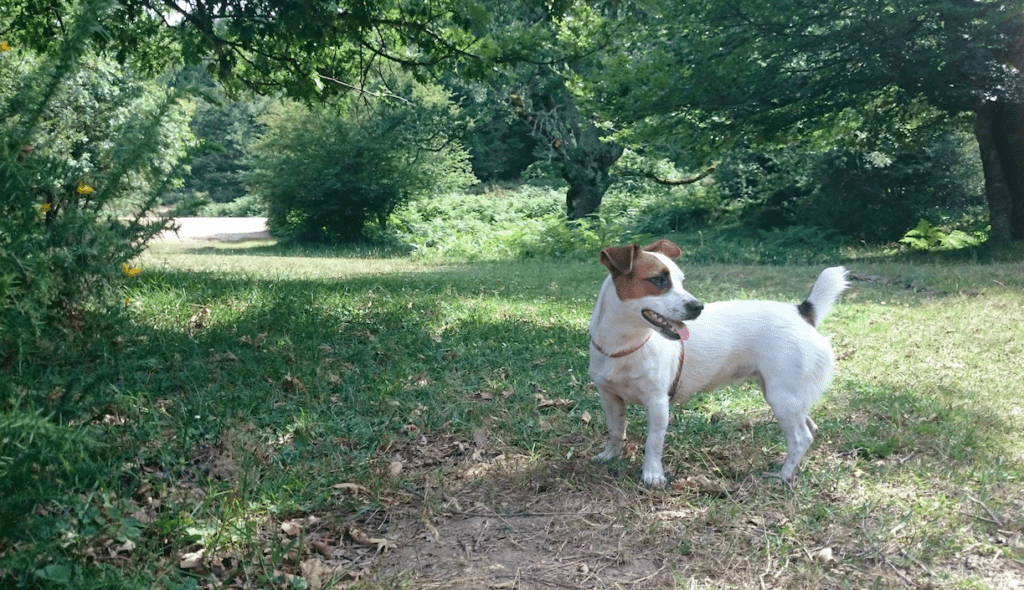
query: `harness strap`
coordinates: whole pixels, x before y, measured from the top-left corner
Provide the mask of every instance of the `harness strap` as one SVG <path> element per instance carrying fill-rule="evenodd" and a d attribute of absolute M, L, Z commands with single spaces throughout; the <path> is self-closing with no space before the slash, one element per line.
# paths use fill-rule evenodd
<path fill-rule="evenodd" d="M 681 378 L 685 355 L 685 346 L 681 343 L 678 366 L 674 380 L 671 387 L 668 391 L 668 395 L 670 402 L 674 397 Z"/>

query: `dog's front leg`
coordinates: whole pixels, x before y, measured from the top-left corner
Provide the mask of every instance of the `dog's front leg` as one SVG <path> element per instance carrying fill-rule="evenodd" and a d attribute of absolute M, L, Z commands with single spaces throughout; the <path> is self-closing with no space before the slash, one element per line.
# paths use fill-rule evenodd
<path fill-rule="evenodd" d="M 604 451 L 594 457 L 593 461 L 599 463 L 605 463 L 618 458 L 621 454 L 625 439 L 626 427 L 625 415 L 626 411 L 625 401 L 619 396 L 610 392 L 601 391 L 601 403 L 606 415 L 608 434 L 608 440 Z"/>
<path fill-rule="evenodd" d="M 643 483 L 650 486 L 663 486 L 667 483 L 662 464 L 662 457 L 669 419 L 669 399 L 667 395 L 662 395 L 647 401 L 646 405 L 648 424 L 648 428 L 642 472 Z"/>

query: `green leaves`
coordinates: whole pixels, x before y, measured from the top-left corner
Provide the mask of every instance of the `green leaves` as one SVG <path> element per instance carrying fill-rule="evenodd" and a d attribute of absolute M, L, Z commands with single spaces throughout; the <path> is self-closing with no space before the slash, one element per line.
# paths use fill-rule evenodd
<path fill-rule="evenodd" d="M 385 229 L 388 217 L 397 207 L 412 198 L 425 197 L 473 182 L 467 155 L 459 140 L 466 123 L 445 92 L 436 87 L 414 84 L 409 79 L 382 80 L 381 93 L 331 106 L 308 108 L 289 102 L 265 119 L 269 131 L 254 148 L 250 160 L 253 170 L 246 178 L 252 189 L 268 201 L 270 230 L 280 237 L 302 242 L 348 242 L 362 240 L 366 224 L 375 224 L 379 230 Z"/>
<path fill-rule="evenodd" d="M 1020 75 L 1000 66 L 998 57 L 1009 41 L 998 32 L 1012 16 L 1002 13 L 995 4 L 950 2 L 943 0 L 866 3 L 847 0 L 812 2 L 789 0 L 781 2 L 711 2 L 700 4 L 651 1 L 637 16 L 637 29 L 625 33 L 624 55 L 613 59 L 593 86 L 596 98 L 616 120 L 638 124 L 632 140 L 649 144 L 672 135 L 681 149 L 711 153 L 741 141 L 749 146 L 791 145 L 797 141 L 829 139 L 830 147 L 846 146 L 867 136 L 878 146 L 898 146 L 907 139 L 900 129 L 918 127 L 923 114 L 933 123 L 944 123 L 950 114 L 971 110 L 978 101 L 1021 86 Z"/>

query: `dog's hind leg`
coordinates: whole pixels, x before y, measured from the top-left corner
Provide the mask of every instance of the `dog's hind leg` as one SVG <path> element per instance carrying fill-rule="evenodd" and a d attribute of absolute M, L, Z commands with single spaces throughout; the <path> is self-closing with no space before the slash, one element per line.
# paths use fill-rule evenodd
<path fill-rule="evenodd" d="M 625 418 L 626 408 L 625 401 L 617 395 L 611 393 L 601 392 L 601 403 L 606 415 L 608 431 L 608 439 L 604 451 L 594 457 L 593 461 L 599 463 L 605 463 L 619 458 L 624 444 L 626 432 L 626 422 Z"/>
<path fill-rule="evenodd" d="M 806 419 L 806 423 L 811 433 L 812 437 L 816 437 L 817 432 L 818 428 L 815 422 L 808 416 Z"/>
<path fill-rule="evenodd" d="M 766 474 L 787 481 L 791 479 L 803 457 L 811 445 L 817 430 L 817 426 L 807 414 L 809 405 L 801 401 L 807 396 L 788 394 L 780 394 L 776 391 L 766 391 L 765 397 L 772 408 L 778 423 L 784 432 L 787 444 L 787 453 L 786 458 L 779 472 Z"/>

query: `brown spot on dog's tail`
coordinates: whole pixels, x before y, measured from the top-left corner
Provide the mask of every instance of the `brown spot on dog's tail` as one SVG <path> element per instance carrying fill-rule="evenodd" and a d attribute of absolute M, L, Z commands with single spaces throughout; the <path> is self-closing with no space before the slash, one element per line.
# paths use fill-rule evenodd
<path fill-rule="evenodd" d="M 816 327 L 814 309 L 814 304 L 808 299 L 797 306 L 798 314 L 813 327 Z"/>

